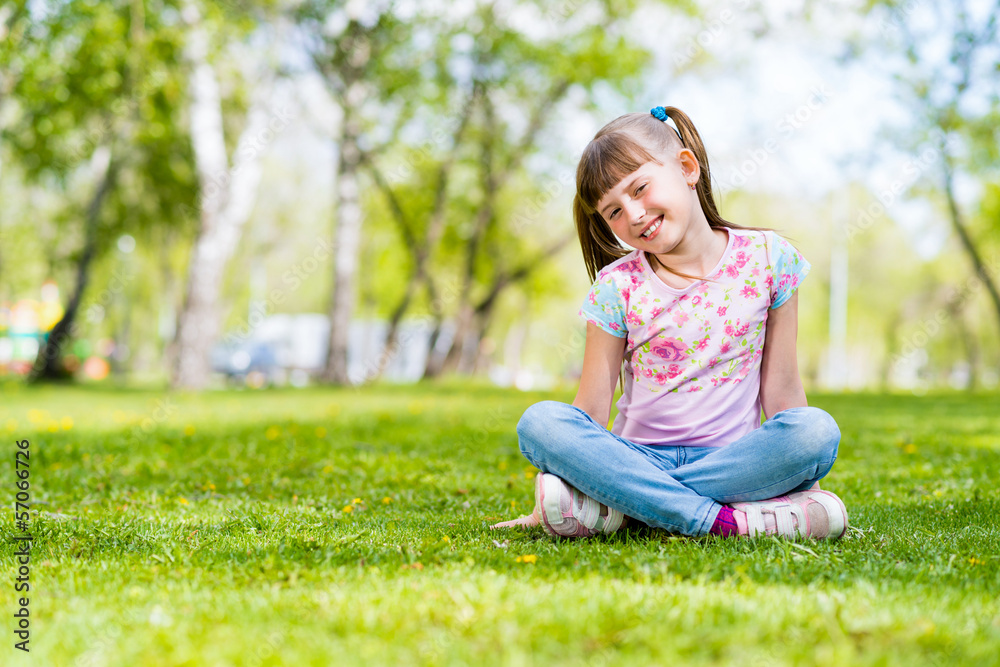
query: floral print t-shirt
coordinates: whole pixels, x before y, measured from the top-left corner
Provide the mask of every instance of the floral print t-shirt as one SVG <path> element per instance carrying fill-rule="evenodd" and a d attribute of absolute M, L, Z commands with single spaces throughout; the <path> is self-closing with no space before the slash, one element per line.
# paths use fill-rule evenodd
<path fill-rule="evenodd" d="M 778 308 L 791 297 L 811 266 L 787 241 L 772 232 L 727 228 L 729 242 L 719 262 L 706 277 L 683 288 L 668 287 L 652 270 L 645 252 L 636 250 L 601 269 L 578 314 L 616 337 L 627 338 L 625 384 L 611 432 L 635 443 L 655 445 L 726 446 L 760 426 L 760 372 L 768 309 Z"/>

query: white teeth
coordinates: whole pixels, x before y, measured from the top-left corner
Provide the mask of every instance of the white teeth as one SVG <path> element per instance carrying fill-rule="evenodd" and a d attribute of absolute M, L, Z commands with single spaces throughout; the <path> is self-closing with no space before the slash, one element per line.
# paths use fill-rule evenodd
<path fill-rule="evenodd" d="M 645 232 L 641 236 L 644 238 L 648 238 L 648 236 L 658 229 L 661 224 L 662 224 L 662 220 L 659 221 L 652 226 Z"/>

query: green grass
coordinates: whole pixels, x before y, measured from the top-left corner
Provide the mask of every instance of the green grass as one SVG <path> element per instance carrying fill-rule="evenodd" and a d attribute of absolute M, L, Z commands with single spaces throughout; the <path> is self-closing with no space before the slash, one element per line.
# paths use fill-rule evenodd
<path fill-rule="evenodd" d="M 491 532 L 487 524 L 531 510 L 533 469 L 518 452 L 515 425 L 526 406 L 543 399 L 572 401 L 572 392 L 526 393 L 456 383 L 428 386 L 175 395 L 105 389 L 5 389 L 0 414 L 4 446 L 3 580 L 0 584 L 4 664 L 63 665 L 659 665 L 680 663 L 752 665 L 963 665 L 1000 663 L 1000 396 L 944 394 L 931 396 L 811 396 L 811 403 L 831 411 L 842 427 L 841 457 L 823 484 L 845 499 L 854 528 L 846 539 L 829 543 L 678 537 L 640 526 L 590 540 L 554 542 L 539 530 Z M 13 553 L 14 439 L 31 440 L 32 533 L 31 656 L 13 650 Z"/>

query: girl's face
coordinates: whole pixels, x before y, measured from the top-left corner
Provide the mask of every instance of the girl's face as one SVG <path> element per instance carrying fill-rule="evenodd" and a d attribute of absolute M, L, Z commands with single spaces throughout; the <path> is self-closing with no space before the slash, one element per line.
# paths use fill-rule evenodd
<path fill-rule="evenodd" d="M 679 246 L 691 228 L 700 207 L 696 193 L 689 185 L 696 182 L 700 174 L 696 159 L 690 149 L 682 149 L 674 159 L 667 159 L 665 164 L 647 162 L 623 178 L 598 202 L 597 211 L 608 224 L 617 237 L 633 248 L 659 254 L 666 254 Z"/>

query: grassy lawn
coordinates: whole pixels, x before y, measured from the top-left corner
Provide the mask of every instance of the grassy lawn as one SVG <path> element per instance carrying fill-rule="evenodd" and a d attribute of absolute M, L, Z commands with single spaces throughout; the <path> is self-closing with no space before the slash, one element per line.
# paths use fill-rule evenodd
<path fill-rule="evenodd" d="M 539 530 L 492 532 L 487 525 L 531 510 L 533 469 L 518 452 L 515 425 L 526 406 L 543 399 L 571 401 L 574 392 L 527 393 L 456 383 L 367 389 L 235 392 L 191 396 L 103 389 L 3 389 L 0 430 L 5 436 L 2 613 L 6 620 L 0 663 L 43 665 L 663 665 L 667 664 L 826 665 L 1000 664 L 1000 395 L 946 394 L 922 397 L 861 395 L 809 397 L 838 418 L 843 435 L 838 462 L 823 484 L 845 499 L 854 531 L 832 544 L 685 538 L 640 526 L 584 541 L 553 541 Z M 15 438 L 31 441 L 32 534 L 30 655 L 14 650 L 14 464 Z"/>

